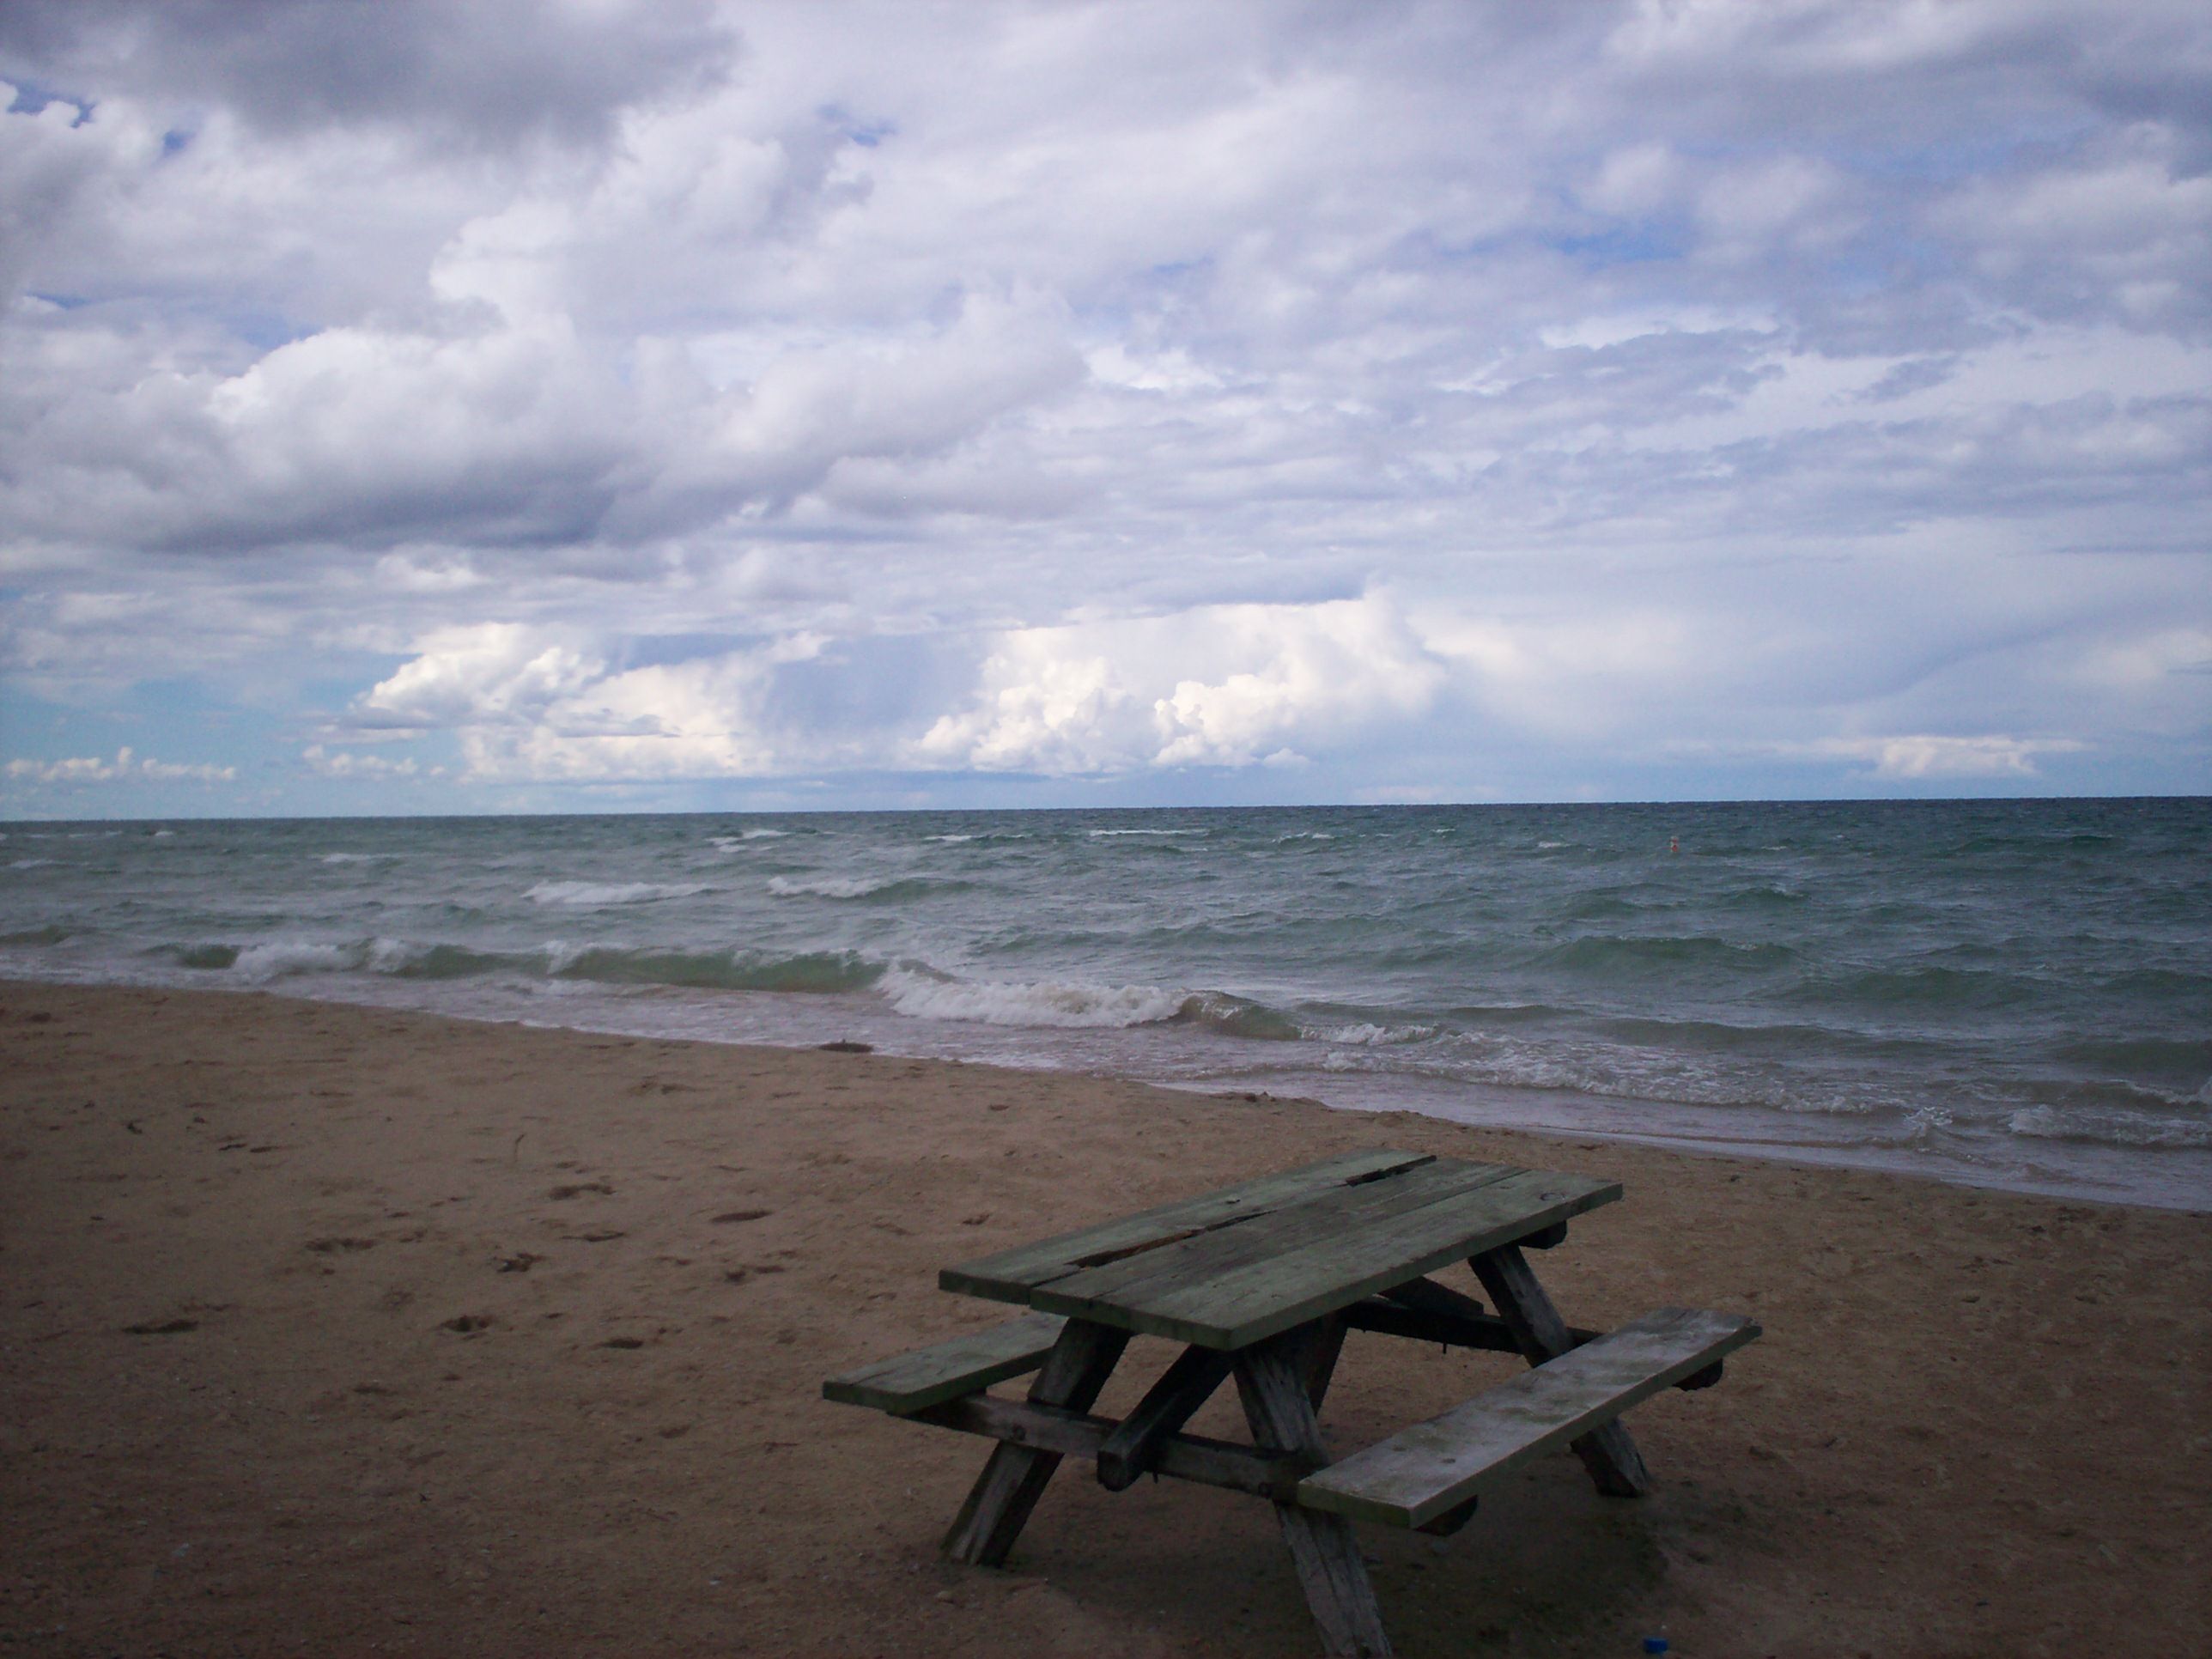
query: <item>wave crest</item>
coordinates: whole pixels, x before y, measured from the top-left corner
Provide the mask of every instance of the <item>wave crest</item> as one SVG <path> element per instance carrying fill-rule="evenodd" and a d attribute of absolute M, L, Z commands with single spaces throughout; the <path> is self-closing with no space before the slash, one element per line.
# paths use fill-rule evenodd
<path fill-rule="evenodd" d="M 2013 1133 L 2033 1139 L 2129 1147 L 2166 1149 L 2212 1149 L 2212 1121 L 2159 1120 L 2114 1114 L 2063 1115 L 2048 1105 L 2039 1105 L 2012 1114 L 2006 1125 Z"/>
<path fill-rule="evenodd" d="M 908 1017 L 971 1021 L 993 1024 L 1081 1028 L 1125 1027 L 1167 1021 L 1181 1012 L 1187 1000 L 1184 994 L 1151 986 L 1107 986 L 1076 981 L 964 981 L 903 966 L 884 974 L 882 987 L 894 1010 Z"/>

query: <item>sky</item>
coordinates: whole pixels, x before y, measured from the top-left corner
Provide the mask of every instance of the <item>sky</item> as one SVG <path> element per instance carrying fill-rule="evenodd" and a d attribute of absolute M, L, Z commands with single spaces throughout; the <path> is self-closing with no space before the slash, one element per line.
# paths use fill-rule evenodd
<path fill-rule="evenodd" d="M 0 30 L 0 816 L 16 817 L 2212 793 L 2212 18 L 2197 0 L 1648 0 L 1644 3 L 746 3 L 695 0 L 7 0 Z"/>

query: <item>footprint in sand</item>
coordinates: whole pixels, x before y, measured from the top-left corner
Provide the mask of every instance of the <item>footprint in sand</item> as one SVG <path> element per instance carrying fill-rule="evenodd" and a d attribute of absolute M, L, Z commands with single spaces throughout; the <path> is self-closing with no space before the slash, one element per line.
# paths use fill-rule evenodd
<path fill-rule="evenodd" d="M 491 1327 L 495 1322 L 491 1316 L 477 1314 L 464 1314 L 441 1322 L 441 1328 L 467 1336 L 477 1335 Z"/>
<path fill-rule="evenodd" d="M 544 1258 L 538 1254 L 524 1251 L 513 1255 L 497 1259 L 496 1271 L 502 1273 L 525 1273 Z"/>
<path fill-rule="evenodd" d="M 614 1190 L 611 1185 L 603 1182 L 586 1182 L 557 1186 L 549 1190 L 548 1198 L 556 1200 L 570 1200 L 586 1194 L 604 1195 L 611 1195 Z"/>
<path fill-rule="evenodd" d="M 633 1337 L 617 1337 L 602 1341 L 596 1346 L 601 1348 L 629 1351 L 639 1350 L 646 1346 L 644 1340 Z"/>
<path fill-rule="evenodd" d="M 733 1210 L 712 1218 L 713 1224 L 723 1224 L 750 1222 L 769 1217 L 773 1212 L 763 1209 Z"/>
<path fill-rule="evenodd" d="M 125 1333 L 139 1335 L 165 1335 L 189 1332 L 198 1329 L 198 1321 L 184 1318 L 173 1318 L 166 1322 L 134 1324 L 124 1328 Z"/>
<path fill-rule="evenodd" d="M 374 1249 L 378 1241 L 373 1238 L 345 1237 L 331 1237 L 308 1241 L 303 1247 L 309 1251 L 323 1255 L 351 1254 Z"/>

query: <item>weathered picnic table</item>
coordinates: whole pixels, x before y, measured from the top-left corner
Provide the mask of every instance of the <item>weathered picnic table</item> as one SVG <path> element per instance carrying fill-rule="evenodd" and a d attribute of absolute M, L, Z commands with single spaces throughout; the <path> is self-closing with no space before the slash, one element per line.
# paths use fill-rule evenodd
<path fill-rule="evenodd" d="M 1442 1533 L 1465 1524 L 1486 1484 L 1545 1451 L 1570 1445 L 1603 1493 L 1627 1498 L 1648 1491 L 1650 1478 L 1619 1415 L 1662 1389 L 1698 1389 L 1719 1379 L 1723 1357 L 1761 1334 L 1748 1318 L 1666 1307 L 1601 1334 L 1566 1326 L 1523 1254 L 1561 1243 L 1569 1218 L 1621 1197 L 1620 1184 L 1567 1174 L 1383 1150 L 1339 1157 L 944 1269 L 942 1288 L 1032 1309 L 1012 1322 L 829 1379 L 825 1397 L 999 1440 L 944 1542 L 945 1553 L 965 1564 L 1001 1564 L 1063 1456 L 1092 1458 L 1102 1485 L 1120 1491 L 1149 1472 L 1271 1498 L 1328 1654 L 1388 1655 L 1389 1644 L 1350 1522 L 1354 1518 Z M 1522 1355 L 1532 1368 L 1437 1417 L 1332 1462 L 1316 1419 L 1349 1329 Z M 1188 1345 L 1124 1419 L 1090 1411 L 1134 1332 Z M 1188 1419 L 1232 1375 L 1253 1439 L 1250 1446 L 1183 1432 Z M 1468 1261 L 1496 1310 L 1425 1276 L 1460 1259 Z M 990 1384 L 1035 1371 L 1025 1401 L 992 1395 Z"/>

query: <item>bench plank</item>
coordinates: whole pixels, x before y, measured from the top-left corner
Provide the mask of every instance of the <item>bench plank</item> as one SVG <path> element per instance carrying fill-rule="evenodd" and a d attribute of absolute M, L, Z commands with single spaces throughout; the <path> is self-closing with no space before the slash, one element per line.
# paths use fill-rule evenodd
<path fill-rule="evenodd" d="M 1056 1343 L 1065 1322 L 1058 1316 L 1031 1313 L 1004 1324 L 872 1364 L 826 1380 L 822 1389 L 825 1399 L 906 1415 L 988 1387 L 992 1383 L 1039 1369 Z"/>
<path fill-rule="evenodd" d="M 1195 1254 L 1149 1279 L 1100 1284 L 1085 1273 L 1042 1288 L 1031 1298 L 1041 1308 L 1201 1346 L 1237 1349 L 1358 1301 L 1369 1294 L 1521 1236 L 1530 1229 L 1616 1200 L 1622 1192 L 1619 1183 L 1548 1171 L 1499 1170 L 1499 1166 L 1463 1164 L 1458 1189 L 1450 1189 L 1446 1170 L 1424 1182 L 1424 1170 L 1375 1183 L 1411 1195 L 1426 1189 L 1430 1201 L 1401 1204 L 1381 1194 L 1350 1219 L 1336 1204 L 1309 1206 L 1267 1226 L 1278 1247 L 1239 1262 Z M 1280 1248 L 1291 1224 L 1307 1231 L 1296 1248 Z"/>
<path fill-rule="evenodd" d="M 1402 1431 L 1309 1477 L 1298 1487 L 1297 1502 L 1307 1507 L 1401 1526 L 1420 1527 L 1464 1504 L 1485 1483 L 1547 1450 L 1564 1444 L 1760 1335 L 1760 1327 L 1743 1316 L 1670 1307 L 1655 1311 L 1516 1377 L 1450 1412 Z"/>
<path fill-rule="evenodd" d="M 1332 1189 L 1373 1179 L 1434 1161 L 1431 1155 L 1384 1149 L 1347 1154 L 1096 1224 L 945 1269 L 939 1274 L 940 1287 L 949 1291 L 1015 1303 L 1027 1303 L 1033 1287 L 1081 1271 L 1087 1266 L 1148 1250 L 1216 1227 L 1234 1224 Z"/>

